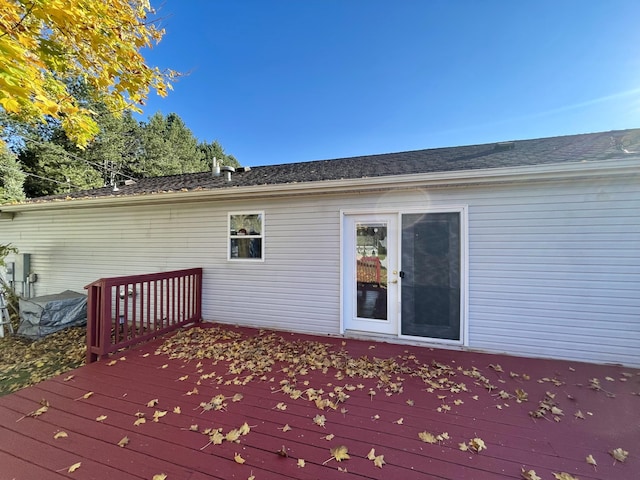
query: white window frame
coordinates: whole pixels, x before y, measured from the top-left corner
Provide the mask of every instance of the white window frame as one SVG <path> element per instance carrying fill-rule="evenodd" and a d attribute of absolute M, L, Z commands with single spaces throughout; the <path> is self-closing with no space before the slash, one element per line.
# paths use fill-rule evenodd
<path fill-rule="evenodd" d="M 240 211 L 228 212 L 227 219 L 228 219 L 227 226 L 227 260 L 234 262 L 264 262 L 265 252 L 265 211 L 260 211 L 253 210 L 249 211 Z M 233 216 L 237 216 L 239 215 L 258 215 L 261 219 L 261 230 L 259 235 L 252 235 L 248 234 L 244 235 L 231 235 L 231 221 Z M 236 258 L 232 257 L 232 249 L 231 245 L 233 239 L 248 239 L 256 238 L 260 239 L 261 248 L 260 257 L 252 258 Z"/>

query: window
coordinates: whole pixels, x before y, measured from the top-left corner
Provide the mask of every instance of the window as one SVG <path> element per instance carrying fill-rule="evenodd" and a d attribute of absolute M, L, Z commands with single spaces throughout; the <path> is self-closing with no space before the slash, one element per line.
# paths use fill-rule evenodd
<path fill-rule="evenodd" d="M 251 212 L 249 213 L 229 213 L 229 260 L 263 260 L 264 214 L 264 212 Z"/>

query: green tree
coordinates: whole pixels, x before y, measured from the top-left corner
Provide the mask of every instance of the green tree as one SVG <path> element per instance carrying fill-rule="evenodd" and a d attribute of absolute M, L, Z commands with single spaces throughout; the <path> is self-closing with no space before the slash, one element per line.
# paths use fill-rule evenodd
<path fill-rule="evenodd" d="M 142 177 L 153 177 L 157 176 L 199 172 L 207 170 L 207 166 L 202 152 L 198 147 L 198 141 L 177 114 L 172 113 L 165 117 L 160 113 L 155 113 L 147 123 L 143 123 L 141 127 L 142 152 L 140 158 L 130 167 L 133 173 Z"/>
<path fill-rule="evenodd" d="M 203 158 L 207 165 L 207 169 L 211 169 L 213 165 L 213 159 L 215 158 L 220 166 L 226 165 L 227 166 L 231 166 L 235 168 L 239 167 L 240 165 L 236 158 L 232 155 L 227 155 L 224 151 L 224 149 L 220 143 L 216 140 L 211 143 L 203 142 L 198 145 L 198 149 L 203 153 Z"/>
<path fill-rule="evenodd" d="M 0 143 L 0 204 L 5 203 L 25 201 L 24 184 L 26 176 L 22 170 L 17 158 L 4 144 Z"/>

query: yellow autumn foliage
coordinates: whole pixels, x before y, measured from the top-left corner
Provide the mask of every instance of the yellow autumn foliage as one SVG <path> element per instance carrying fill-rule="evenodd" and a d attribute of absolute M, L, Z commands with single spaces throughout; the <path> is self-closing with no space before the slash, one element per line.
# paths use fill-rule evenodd
<path fill-rule="evenodd" d="M 148 0 L 108 0 L 87 2 L 82 0 L 0 0 L 0 108 L 22 121 L 39 122 L 49 116 L 59 119 L 69 138 L 82 148 L 98 131 L 98 125 L 92 117 L 92 112 L 77 103 L 67 89 L 64 79 L 82 78 L 96 90 L 111 112 L 120 113 L 128 109 L 139 111 L 152 88 L 161 96 L 166 95 L 175 73 L 148 66 L 141 52 L 141 48 L 150 48 L 159 42 L 165 32 L 148 18 L 155 13 Z"/>

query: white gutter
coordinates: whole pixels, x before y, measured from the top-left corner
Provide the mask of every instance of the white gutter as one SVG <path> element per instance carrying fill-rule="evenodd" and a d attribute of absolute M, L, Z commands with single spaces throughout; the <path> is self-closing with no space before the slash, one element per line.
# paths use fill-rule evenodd
<path fill-rule="evenodd" d="M 184 191 L 174 191 L 114 196 L 70 199 L 0 206 L 0 214 L 9 214 L 13 212 L 78 208 L 93 208 L 185 202 L 196 202 L 221 199 L 227 200 L 236 199 L 279 197 L 320 194 L 331 194 L 417 188 L 436 188 L 507 183 L 554 181 L 599 177 L 621 176 L 634 177 L 640 176 L 640 156 L 610 160 L 511 167 L 400 175 L 292 183 L 229 187 Z"/>

